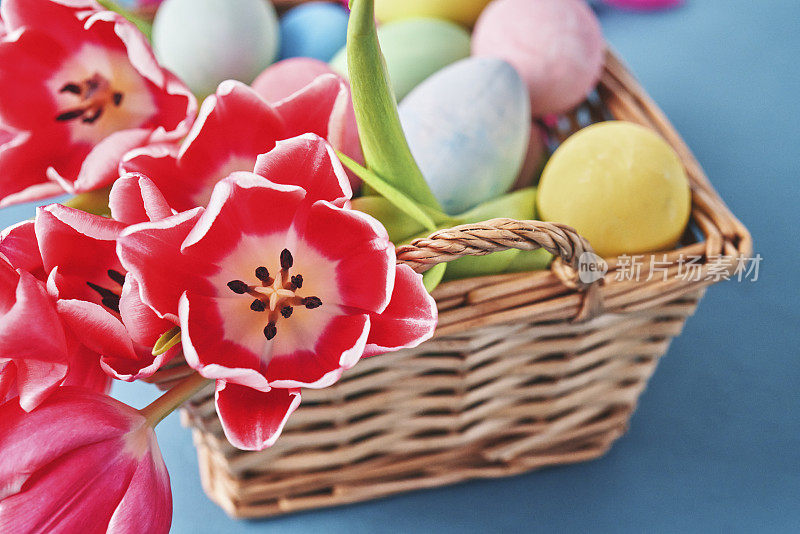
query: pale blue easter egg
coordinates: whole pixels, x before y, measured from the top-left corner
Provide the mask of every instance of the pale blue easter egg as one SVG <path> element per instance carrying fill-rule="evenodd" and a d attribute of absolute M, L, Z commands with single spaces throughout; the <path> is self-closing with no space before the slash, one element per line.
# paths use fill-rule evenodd
<path fill-rule="evenodd" d="M 181 78 L 197 96 L 205 96 L 214 92 L 219 83 L 230 78 L 249 83 L 276 58 L 279 42 L 279 32 L 277 16 L 271 3 L 264 0 L 166 0 L 157 12 L 153 29 L 153 44 L 156 55 L 161 64 Z"/>
<path fill-rule="evenodd" d="M 349 15 L 343 5 L 326 2 L 309 2 L 296 7 L 286 12 L 280 20 L 280 46 L 279 59 L 283 59 L 295 57 L 307 57 L 329 62 L 345 44 Z"/>
<path fill-rule="evenodd" d="M 448 213 L 458 214 L 506 192 L 517 178 L 528 150 L 531 131 L 530 104 L 526 86 L 512 66 L 501 59 L 472 57 L 458 62 L 433 75 L 411 92 L 399 106 L 400 118 L 413 155 L 434 194 Z"/>
<path fill-rule="evenodd" d="M 401 100 L 418 85 L 434 73 L 449 65 L 470 55 L 471 44 L 469 35 L 465 29 L 454 23 L 440 19 L 430 18 L 413 18 L 385 24 L 378 29 L 378 36 L 382 52 L 385 58 L 388 72 L 397 100 Z M 331 62 L 332 69 L 347 77 L 347 63 L 346 52 L 343 48 Z"/>

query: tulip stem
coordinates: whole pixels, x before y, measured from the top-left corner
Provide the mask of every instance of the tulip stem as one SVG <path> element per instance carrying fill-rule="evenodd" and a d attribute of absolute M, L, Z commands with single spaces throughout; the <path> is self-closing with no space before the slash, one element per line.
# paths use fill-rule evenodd
<path fill-rule="evenodd" d="M 202 389 L 213 381 L 202 376 L 198 373 L 195 373 L 180 382 L 143 409 L 139 410 L 142 415 L 146 418 L 149 425 L 153 428 L 167 416 Z"/>

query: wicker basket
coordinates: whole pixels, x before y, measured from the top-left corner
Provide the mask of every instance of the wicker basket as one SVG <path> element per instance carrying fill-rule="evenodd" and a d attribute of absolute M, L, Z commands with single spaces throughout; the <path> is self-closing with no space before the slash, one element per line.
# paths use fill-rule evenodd
<path fill-rule="evenodd" d="M 641 281 L 618 280 L 613 259 L 604 280 L 586 290 L 575 280 L 574 261 L 587 245 L 568 227 L 529 221 L 496 220 L 443 231 L 398 250 L 398 259 L 421 271 L 434 264 L 468 254 L 480 254 L 508 248 L 546 248 L 561 258 L 550 271 L 482 277 L 443 284 L 434 293 L 441 314 L 436 336 L 420 347 L 363 360 L 332 388 L 304 391 L 303 403 L 290 420 L 276 446 L 261 452 L 241 452 L 227 443 L 214 410 L 212 390 L 202 393 L 182 411 L 185 423 L 193 429 L 204 487 L 209 496 L 233 517 L 259 517 L 365 500 L 405 491 L 449 484 L 471 478 L 506 476 L 549 465 L 585 461 L 602 455 L 625 430 L 636 403 L 657 363 L 718 274 L 751 253 L 751 236 L 723 203 L 676 132 L 616 57 L 609 53 L 598 93 L 548 131 L 554 144 L 589 123 L 614 117 L 645 125 L 661 134 L 677 150 L 690 176 L 693 198 L 693 223 L 680 249 L 666 253 L 668 276 L 660 272 L 646 281 L 651 264 L 644 258 Z M 681 255 L 701 257 L 697 279 L 678 276 Z M 181 361 L 158 373 L 154 380 L 166 386 L 189 371 Z M 658 253 L 659 267 L 664 269 L 664 254 Z"/>

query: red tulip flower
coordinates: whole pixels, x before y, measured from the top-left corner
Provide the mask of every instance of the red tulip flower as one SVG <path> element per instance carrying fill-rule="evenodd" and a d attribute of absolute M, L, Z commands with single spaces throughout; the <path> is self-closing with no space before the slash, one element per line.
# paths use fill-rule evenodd
<path fill-rule="evenodd" d="M 279 142 L 274 150 L 258 158 L 254 173 L 236 172 L 215 186 L 207 209 L 197 208 L 159 221 L 131 226 L 118 238 L 118 254 L 122 263 L 139 282 L 142 300 L 164 317 L 177 317 L 180 323 L 183 349 L 187 362 L 203 376 L 217 380 L 216 405 L 229 441 L 241 449 L 261 449 L 273 444 L 287 418 L 300 402 L 300 387 L 323 388 L 335 382 L 362 357 L 416 345 L 432 336 L 437 316 L 435 303 L 424 289 L 421 277 L 406 266 L 397 266 L 394 247 L 377 219 L 345 207 L 352 194 L 345 173 L 329 145 L 317 136 L 307 135 Z"/>
<path fill-rule="evenodd" d="M 93 330 L 76 323 L 75 332 L 80 334 L 84 344 L 95 348 L 94 352 L 87 352 L 86 357 L 99 371 L 101 366 L 110 376 L 127 381 L 149 377 L 178 352 L 177 348 L 154 357 L 152 347 L 164 332 L 174 327 L 176 323 L 160 318 L 140 301 L 137 281 L 127 276 L 116 255 L 116 238 L 130 224 L 159 219 L 171 215 L 172 211 L 150 181 L 141 176 L 132 175 L 119 178 L 111 192 L 110 203 L 113 220 L 55 204 L 39 209 L 35 222 L 28 221 L 6 229 L 0 236 L 0 253 L 6 257 L 14 268 L 26 271 L 49 287 L 51 295 L 57 297 L 59 308 L 79 306 L 99 316 L 94 322 L 102 321 L 103 328 Z M 116 343 L 107 342 L 110 333 Z M 9 335 L 9 342 L 20 336 Z"/>
<path fill-rule="evenodd" d="M 212 191 L 217 182 L 236 171 L 253 171 L 257 157 L 273 149 L 277 141 L 308 133 L 314 133 L 328 140 L 332 145 L 355 159 L 360 159 L 361 155 L 348 85 L 339 76 L 328 74 L 319 77 L 304 89 L 273 105 L 268 103 L 249 87 L 239 82 L 227 81 L 222 83 L 215 94 L 204 100 L 197 120 L 180 148 L 167 145 L 147 147 L 127 154 L 119 167 L 122 172 L 138 172 L 153 180 L 173 208 L 180 211 L 207 205 Z"/>
<path fill-rule="evenodd" d="M 87 191 L 110 185 L 118 175 L 118 161 L 130 150 L 150 143 L 177 140 L 185 135 L 195 114 L 196 102 L 187 88 L 171 74 L 158 65 L 145 38 L 134 25 L 116 13 L 105 11 L 93 0 L 4 0 L 0 8 L 7 34 L 0 44 L 0 205 L 43 198 L 65 191 L 72 193 Z"/>
<path fill-rule="evenodd" d="M 107 396 L 73 387 L 61 387 L 31 413 L 25 413 L 14 400 L 0 406 L 0 489 L 0 532 L 38 532 L 79 533 L 99 532 L 160 534 L 168 532 L 171 523 L 172 507 L 169 477 L 151 425 L 141 413 Z"/>

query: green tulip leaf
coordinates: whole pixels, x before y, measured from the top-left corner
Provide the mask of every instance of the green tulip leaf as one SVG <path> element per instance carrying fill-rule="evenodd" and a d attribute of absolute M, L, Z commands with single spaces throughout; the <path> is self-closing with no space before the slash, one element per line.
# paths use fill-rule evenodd
<path fill-rule="evenodd" d="M 423 274 L 423 285 L 430 294 L 440 283 L 442 281 L 449 264 L 447 263 L 442 263 L 435 266 Z"/>
<path fill-rule="evenodd" d="M 374 0 L 352 0 L 347 35 L 347 56 L 353 103 L 362 147 L 367 167 L 393 187 L 420 204 L 441 211 L 441 207 L 428 186 L 412 155 L 401 126 L 395 97 L 391 88 L 385 63 L 378 41 L 374 11 Z M 377 191 L 373 184 L 367 184 Z"/>
<path fill-rule="evenodd" d="M 379 194 L 405 214 L 422 225 L 424 229 L 432 230 L 443 224 L 449 224 L 454 221 L 437 208 L 423 208 L 401 191 L 381 178 L 377 174 L 361 165 L 342 153 L 337 151 L 337 155 L 343 164 Z"/>
<path fill-rule="evenodd" d="M 131 22 L 145 35 L 148 40 L 152 40 L 152 23 L 136 15 L 130 11 L 122 7 L 112 0 L 98 0 L 98 3 L 107 10 L 116 12 Z"/>
<path fill-rule="evenodd" d="M 505 271 L 509 273 L 526 272 L 530 272 L 540 270 L 544 270 L 548 268 L 553 259 L 553 255 L 543 249 L 528 251 L 520 251 L 516 256 L 509 264 Z"/>
<path fill-rule="evenodd" d="M 379 220 L 387 230 L 390 240 L 395 243 L 402 243 L 410 237 L 421 233 L 426 230 L 426 226 L 397 208 L 397 207 L 385 198 L 380 196 L 367 196 L 358 198 L 352 200 L 352 207 L 357 210 L 366 213 Z"/>
<path fill-rule="evenodd" d="M 496 218 L 509 218 L 519 220 L 529 220 L 535 218 L 536 208 L 536 189 L 531 187 L 513 192 L 490 200 L 456 217 L 466 223 L 479 222 Z M 446 274 L 446 280 L 452 280 L 497 274 L 507 272 L 510 267 L 524 252 L 517 250 L 508 250 L 483 256 L 469 256 L 451 262 Z"/>

